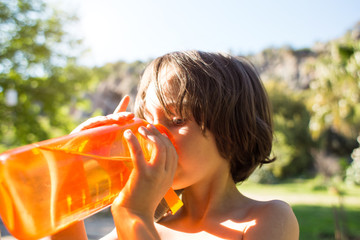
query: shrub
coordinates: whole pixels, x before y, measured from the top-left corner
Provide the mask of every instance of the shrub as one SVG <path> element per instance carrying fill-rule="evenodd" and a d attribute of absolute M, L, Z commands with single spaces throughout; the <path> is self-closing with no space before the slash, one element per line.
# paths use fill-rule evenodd
<path fill-rule="evenodd" d="M 310 114 L 303 102 L 303 96 L 298 93 L 291 90 L 283 83 L 277 82 L 267 82 L 265 85 L 269 95 L 273 110 L 275 135 L 273 149 L 274 154 L 278 159 L 267 168 L 275 177 L 280 179 L 290 177 L 294 177 L 306 174 L 313 166 L 313 159 L 310 153 L 310 150 L 313 144 L 309 129 Z"/>
<path fill-rule="evenodd" d="M 360 185 L 360 146 L 358 148 L 354 149 L 354 150 L 351 155 L 351 156 L 353 160 L 351 164 L 348 168 L 346 172 L 346 182 L 350 184 Z M 357 139 L 360 145 L 360 137 L 360 135 Z"/>

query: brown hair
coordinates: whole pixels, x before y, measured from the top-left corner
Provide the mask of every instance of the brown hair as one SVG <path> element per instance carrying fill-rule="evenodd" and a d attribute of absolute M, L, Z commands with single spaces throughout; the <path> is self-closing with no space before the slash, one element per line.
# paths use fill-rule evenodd
<path fill-rule="evenodd" d="M 272 145 L 273 133 L 271 113 L 267 94 L 255 69 L 251 63 L 244 58 L 223 54 L 194 51 L 170 53 L 156 59 L 147 67 L 141 80 L 136 101 L 136 115 L 144 118 L 144 110 L 146 91 L 150 83 L 154 83 L 159 100 L 166 112 L 173 115 L 168 105 L 175 102 L 175 109 L 183 118 L 191 114 L 204 133 L 208 130 L 214 135 L 218 150 L 222 156 L 230 161 L 231 174 L 234 182 L 241 182 L 248 178 L 257 166 L 274 161 L 270 156 Z M 171 85 L 176 88 L 177 96 L 169 100 L 159 76 L 162 70 L 169 67 L 175 73 L 171 80 Z"/>

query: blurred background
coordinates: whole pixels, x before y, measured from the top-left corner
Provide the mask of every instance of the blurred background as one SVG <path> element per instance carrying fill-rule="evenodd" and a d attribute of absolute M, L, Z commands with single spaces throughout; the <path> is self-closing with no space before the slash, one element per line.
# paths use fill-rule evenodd
<path fill-rule="evenodd" d="M 273 108 L 275 129 L 274 154 L 277 158 L 276 162 L 258 169 L 247 182 L 239 185 L 239 189 L 249 196 L 262 200 L 279 198 L 291 203 L 300 225 L 300 239 L 360 239 L 360 64 L 360 2 L 356 0 L 342 1 L 291 1 L 279 0 L 269 1 L 203 0 L 193 1 L 137 0 L 133 1 L 111 0 L 0 0 L 0 152 L 19 146 L 67 134 L 88 117 L 112 113 L 122 97 L 127 93 L 134 99 L 142 72 L 151 59 L 171 51 L 196 49 L 207 51 L 219 51 L 247 57 L 255 64 L 268 91 Z M 96 215 L 87 221 L 91 237 L 97 238 L 97 234 Z M 109 211 L 98 215 L 102 222 L 111 221 Z M 6 236 L 6 230 L 2 227 L 2 234 Z"/>

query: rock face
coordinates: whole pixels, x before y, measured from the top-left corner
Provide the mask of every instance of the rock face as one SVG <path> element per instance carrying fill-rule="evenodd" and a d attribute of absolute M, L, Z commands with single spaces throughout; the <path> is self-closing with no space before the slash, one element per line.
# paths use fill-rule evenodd
<path fill-rule="evenodd" d="M 320 55 L 326 51 L 327 43 L 316 43 L 311 48 L 295 50 L 289 47 L 275 48 L 269 48 L 253 55 L 246 56 L 255 66 L 264 82 L 271 80 L 286 82 L 289 87 L 294 90 L 300 90 L 308 88 L 310 83 L 315 77 L 310 67 Z M 111 114 L 124 94 L 129 94 L 134 102 L 137 90 L 137 86 L 141 75 L 145 67 L 149 63 L 137 61 L 138 62 L 128 63 L 120 62 L 104 66 L 110 73 L 108 77 L 99 83 L 96 93 L 90 96 L 93 102 L 94 109 L 102 109 L 104 114 Z M 349 31 L 353 39 L 360 39 L 360 21 Z"/>
<path fill-rule="evenodd" d="M 306 89 L 313 78 L 310 71 L 308 69 L 308 64 L 315 60 L 320 52 L 319 50 L 313 49 L 294 50 L 287 48 L 281 48 L 279 49 L 271 48 L 254 55 L 246 56 L 256 67 L 263 81 L 265 82 L 269 80 L 284 81 L 293 89 Z M 132 101 L 135 100 L 136 93 L 139 80 L 146 63 L 138 62 L 128 64 L 121 62 L 110 65 L 111 72 L 107 78 L 100 82 L 96 92 L 91 97 L 94 109 L 101 109 L 105 115 L 112 113 L 123 96 L 127 94 L 131 96 Z M 133 106 L 133 101 L 130 105 Z"/>
<path fill-rule="evenodd" d="M 146 64 L 141 62 L 136 62 L 129 64 L 122 62 L 118 62 L 120 63 L 111 64 L 105 67 L 110 68 L 110 73 L 108 77 L 99 83 L 95 93 L 89 96 L 92 102 L 93 110 L 97 109 L 101 109 L 104 115 L 111 114 L 117 106 L 124 95 L 128 95 L 132 98 L 127 111 L 133 111 L 133 107 L 137 90 L 137 86 L 141 76 Z"/>
<path fill-rule="evenodd" d="M 262 79 L 265 82 L 269 80 L 282 81 L 286 82 L 289 87 L 293 89 L 305 89 L 309 87 L 309 84 L 313 78 L 313 76 L 309 68 L 309 65 L 316 60 L 317 56 L 321 53 L 320 46 L 318 48 L 297 50 L 293 50 L 288 48 L 273 49 L 273 48 L 264 50 L 256 55 L 248 56 L 250 60 L 255 66 L 259 72 Z"/>

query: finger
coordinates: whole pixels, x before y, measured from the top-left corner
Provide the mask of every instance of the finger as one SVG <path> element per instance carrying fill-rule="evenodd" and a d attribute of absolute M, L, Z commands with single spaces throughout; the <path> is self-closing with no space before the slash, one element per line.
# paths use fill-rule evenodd
<path fill-rule="evenodd" d="M 130 101 L 130 97 L 127 95 L 125 95 L 122 99 L 119 104 L 114 111 L 114 113 L 125 112 Z"/>
<path fill-rule="evenodd" d="M 134 118 L 135 117 L 134 113 L 128 112 L 120 112 L 118 113 L 110 114 L 106 116 L 108 119 L 112 119 L 113 120 L 119 124 L 124 123 Z"/>
<path fill-rule="evenodd" d="M 167 158 L 165 162 L 165 166 L 164 166 L 166 171 L 170 171 L 173 173 L 174 173 L 177 167 L 178 156 L 176 150 L 175 146 L 173 144 L 168 135 L 168 133 L 162 133 L 154 126 L 149 124 L 150 130 L 153 131 L 156 136 L 161 139 L 166 147 L 166 156 Z"/>
<path fill-rule="evenodd" d="M 169 173 L 174 174 L 177 167 L 178 157 L 176 150 L 174 146 L 166 134 L 159 132 L 157 128 L 149 124 L 146 129 L 143 127 L 139 128 L 139 133 L 145 137 L 153 142 L 156 147 L 153 152 L 150 162 L 155 166 L 159 167 L 165 170 L 171 172 Z"/>
<path fill-rule="evenodd" d="M 147 127 L 143 127 L 143 126 L 138 129 L 138 132 L 146 139 L 150 140 L 153 145 L 151 153 L 151 157 L 149 161 L 150 164 L 155 167 L 159 167 L 162 169 L 166 168 L 165 167 L 166 157 L 167 152 L 166 147 L 166 143 L 157 135 L 152 131 L 151 132 L 151 127 L 149 124 Z"/>
<path fill-rule="evenodd" d="M 131 156 L 132 161 L 135 169 L 136 169 L 140 172 L 142 172 L 145 170 L 146 166 L 146 160 L 145 160 L 143 152 L 139 143 L 137 139 L 130 129 L 124 131 L 124 138 L 126 139 L 129 149 Z"/>
<path fill-rule="evenodd" d="M 134 114 L 129 112 L 121 112 L 121 113 L 106 115 L 108 116 L 99 116 L 91 118 L 81 124 L 74 129 L 70 134 L 76 133 L 84 130 L 93 128 L 106 125 L 117 124 L 122 124 L 134 118 Z"/>
<path fill-rule="evenodd" d="M 96 116 L 98 117 L 91 118 L 81 124 L 74 129 L 71 133 L 71 134 L 75 133 L 88 129 L 93 128 L 104 125 L 109 124 L 109 119 L 105 116 Z M 110 121 L 112 121 L 111 119 Z"/>

